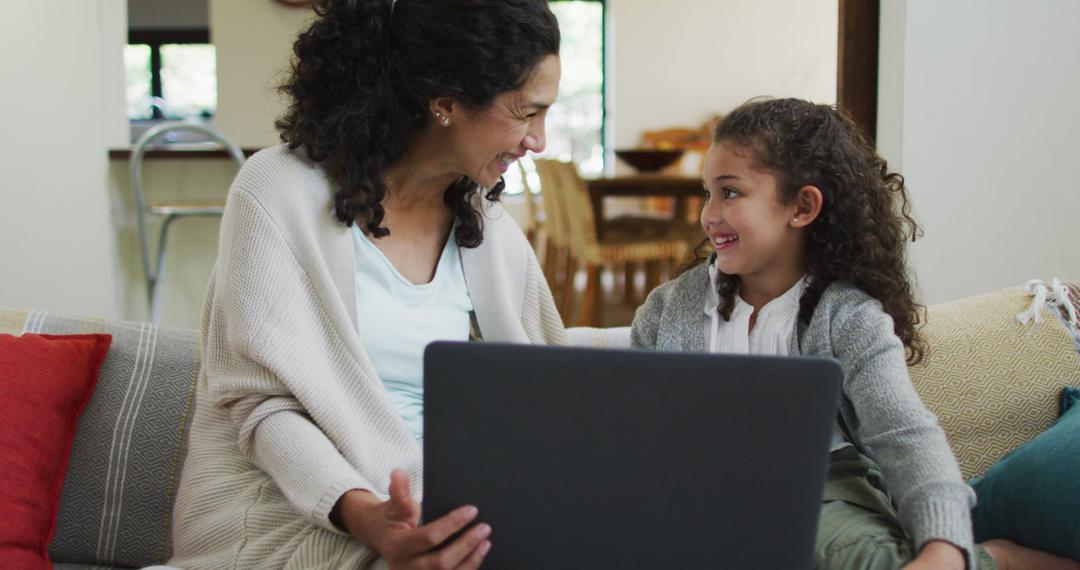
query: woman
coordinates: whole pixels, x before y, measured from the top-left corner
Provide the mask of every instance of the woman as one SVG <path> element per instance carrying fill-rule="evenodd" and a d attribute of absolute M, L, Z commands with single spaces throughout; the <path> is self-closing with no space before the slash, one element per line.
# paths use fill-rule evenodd
<path fill-rule="evenodd" d="M 220 250 L 204 305 L 203 355 L 188 454 L 176 502 L 173 565 L 189 568 L 301 568 L 416 567 L 477 568 L 490 547 L 491 530 L 469 506 L 421 526 L 417 493 L 422 484 L 422 350 L 429 341 L 477 338 L 507 342 L 565 343 L 567 338 L 535 258 L 517 225 L 497 205 L 503 173 L 518 157 L 543 150 L 545 110 L 555 101 L 560 76 L 558 23 L 542 0 L 327 0 L 316 2 L 317 19 L 296 40 L 291 74 L 282 89 L 292 102 L 277 126 L 285 143 L 252 156 L 234 182 L 222 223 Z"/>

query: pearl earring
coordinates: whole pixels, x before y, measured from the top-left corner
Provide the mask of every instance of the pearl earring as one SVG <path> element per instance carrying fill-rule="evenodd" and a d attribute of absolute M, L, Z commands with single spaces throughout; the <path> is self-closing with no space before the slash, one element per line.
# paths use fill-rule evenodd
<path fill-rule="evenodd" d="M 450 121 L 448 117 L 444 116 L 441 112 L 436 112 L 435 115 L 437 119 L 444 127 L 449 126 Z"/>

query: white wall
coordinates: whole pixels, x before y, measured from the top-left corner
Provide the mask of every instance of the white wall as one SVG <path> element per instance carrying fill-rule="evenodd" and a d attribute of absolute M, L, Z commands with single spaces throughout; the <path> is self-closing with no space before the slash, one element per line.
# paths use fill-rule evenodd
<path fill-rule="evenodd" d="M 1080 4 L 1072 0 L 1044 0 L 1022 3 L 1011 0 L 908 0 L 904 2 L 885 1 L 882 24 L 881 85 L 889 86 L 880 109 L 879 126 L 882 152 L 906 176 L 918 215 L 927 236 L 913 247 L 912 259 L 926 302 L 934 303 L 1020 284 L 1031 278 L 1080 278 L 1080 249 L 1077 237 L 1080 215 L 1080 187 L 1074 168 L 1080 154 L 1080 72 L 1080 37 L 1073 28 L 1080 19 Z"/>
<path fill-rule="evenodd" d="M 101 5 L 101 71 L 103 98 L 103 111 L 102 115 L 105 125 L 105 143 L 108 148 L 122 148 L 130 144 L 131 130 L 127 117 L 124 51 L 128 35 L 127 0 L 98 0 Z"/>
<path fill-rule="evenodd" d="M 0 91 L 0 107 L 5 113 L 0 134 L 0 305 L 108 317 L 116 316 L 115 259 L 109 205 L 106 189 L 108 128 L 105 114 L 105 54 L 118 44 L 105 39 L 104 30 L 117 29 L 116 19 L 125 16 L 113 0 L 85 0 L 64 3 L 62 10 L 53 2 L 34 0 L 5 1 L 0 27 L 0 66 L 8 80 Z"/>
<path fill-rule="evenodd" d="M 218 113 L 214 124 L 241 146 L 257 148 L 276 144 L 280 141 L 272 123 L 284 109 L 282 99 L 276 94 L 276 87 L 285 78 L 295 37 L 313 15 L 312 10 L 291 8 L 279 3 L 262 0 L 257 2 L 230 0 L 210 0 L 211 41 L 216 46 L 218 83 Z"/>
<path fill-rule="evenodd" d="M 880 7 L 877 132 L 876 143 L 878 152 L 887 159 L 890 168 L 894 170 L 902 170 L 903 150 L 903 96 L 905 64 L 906 0 L 884 0 Z"/>
<path fill-rule="evenodd" d="M 725 113 L 756 95 L 791 96 L 827 103 L 835 103 L 838 30 L 838 0 L 610 0 L 614 48 L 612 66 L 613 96 L 609 101 L 615 148 L 637 146 L 642 131 L 678 126 L 698 127 L 716 113 Z"/>

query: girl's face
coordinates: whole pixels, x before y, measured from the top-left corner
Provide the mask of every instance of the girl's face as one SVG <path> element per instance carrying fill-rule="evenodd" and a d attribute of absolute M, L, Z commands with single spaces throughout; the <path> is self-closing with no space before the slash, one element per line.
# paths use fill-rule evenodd
<path fill-rule="evenodd" d="M 800 209 L 794 204 L 784 204 L 780 198 L 777 178 L 769 172 L 753 165 L 751 152 L 730 142 L 718 141 L 711 146 L 705 157 L 703 175 L 706 201 L 701 212 L 700 222 L 717 256 L 716 263 L 720 272 L 746 279 L 760 280 L 764 278 L 786 279 L 802 272 L 802 224 L 798 217 Z"/>
<path fill-rule="evenodd" d="M 520 89 L 500 94 L 489 108 L 474 112 L 464 109 L 459 113 L 453 113 L 448 142 L 449 150 L 456 155 L 456 171 L 486 188 L 492 188 L 514 163 L 528 152 L 541 153 L 546 146 L 545 123 L 548 108 L 556 101 L 561 74 L 560 59 L 550 54 L 539 62 L 528 80 Z"/>

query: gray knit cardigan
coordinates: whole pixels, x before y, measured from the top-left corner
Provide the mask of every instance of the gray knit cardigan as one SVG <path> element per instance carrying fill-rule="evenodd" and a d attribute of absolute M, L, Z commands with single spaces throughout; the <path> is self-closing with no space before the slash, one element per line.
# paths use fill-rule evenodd
<path fill-rule="evenodd" d="M 900 522 L 919 550 L 928 540 L 939 539 L 954 544 L 968 552 L 969 568 L 974 568 L 970 511 L 975 502 L 974 492 L 963 480 L 956 461 L 935 416 L 924 407 L 909 378 L 903 344 L 894 333 L 894 322 L 877 300 L 848 283 L 836 282 L 826 288 L 808 324 L 799 318 L 790 353 L 796 355 L 836 358 L 841 364 L 845 375 L 840 406 L 842 424 L 856 446 L 880 465 L 899 514 Z M 667 351 L 705 351 L 703 309 L 710 280 L 705 263 L 654 290 L 635 314 L 630 338 L 634 347 Z"/>

